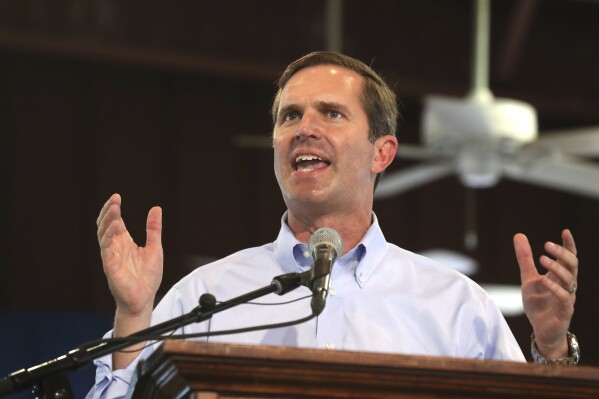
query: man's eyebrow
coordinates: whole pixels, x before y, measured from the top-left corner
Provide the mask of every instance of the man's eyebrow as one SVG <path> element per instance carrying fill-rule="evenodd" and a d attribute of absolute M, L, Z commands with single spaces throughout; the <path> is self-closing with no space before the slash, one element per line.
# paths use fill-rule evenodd
<path fill-rule="evenodd" d="M 284 115 L 285 115 L 290 112 L 299 110 L 299 107 L 295 104 L 288 104 L 290 105 L 286 105 L 280 108 L 277 115 L 277 119 L 278 119 Z"/>
<path fill-rule="evenodd" d="M 297 111 L 299 107 L 295 104 L 287 104 L 289 105 L 285 105 L 279 109 L 279 113 L 283 113 L 291 111 Z"/>
<path fill-rule="evenodd" d="M 337 110 L 348 116 L 352 114 L 349 107 L 341 103 L 333 101 L 326 101 L 322 100 L 316 102 L 316 106 L 320 111 L 333 110 Z M 277 119 L 279 119 L 290 112 L 300 112 L 301 108 L 298 104 L 289 104 L 281 107 L 278 112 Z"/>
<path fill-rule="evenodd" d="M 351 112 L 349 107 L 341 103 L 332 101 L 318 101 L 317 104 L 318 108 L 322 110 L 328 110 L 332 109 L 341 111 L 343 114 L 347 115 L 351 115 Z"/>

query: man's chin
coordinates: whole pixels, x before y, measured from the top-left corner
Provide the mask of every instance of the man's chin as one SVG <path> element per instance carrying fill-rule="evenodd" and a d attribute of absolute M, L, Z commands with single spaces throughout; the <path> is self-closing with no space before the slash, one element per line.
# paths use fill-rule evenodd
<path fill-rule="evenodd" d="M 315 189 L 311 190 L 298 190 L 287 195 L 284 198 L 288 208 L 298 207 L 300 210 L 303 206 L 305 208 L 318 207 L 322 208 L 331 203 L 331 197 L 330 193 L 326 190 L 320 189 Z"/>

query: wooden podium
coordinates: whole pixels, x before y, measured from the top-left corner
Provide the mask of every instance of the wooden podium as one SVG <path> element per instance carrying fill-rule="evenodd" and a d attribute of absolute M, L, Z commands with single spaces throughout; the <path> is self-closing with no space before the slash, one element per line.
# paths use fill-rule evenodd
<path fill-rule="evenodd" d="M 415 356 L 293 348 L 176 341 L 168 341 L 138 368 L 138 380 L 132 398 L 195 398 L 199 399 L 236 398 L 537 398 L 599 398 L 599 368 L 579 366 L 549 366 L 522 363 Z"/>

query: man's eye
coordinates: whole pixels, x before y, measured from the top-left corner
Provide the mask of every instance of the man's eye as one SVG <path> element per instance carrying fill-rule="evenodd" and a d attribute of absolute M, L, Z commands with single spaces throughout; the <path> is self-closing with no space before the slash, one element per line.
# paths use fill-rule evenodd
<path fill-rule="evenodd" d="M 284 121 L 291 121 L 296 119 L 299 117 L 299 113 L 295 111 L 293 111 L 285 114 L 283 118 Z"/>
<path fill-rule="evenodd" d="M 341 112 L 333 110 L 329 111 L 328 112 L 329 117 L 336 119 L 336 118 L 340 118 L 344 115 Z"/>

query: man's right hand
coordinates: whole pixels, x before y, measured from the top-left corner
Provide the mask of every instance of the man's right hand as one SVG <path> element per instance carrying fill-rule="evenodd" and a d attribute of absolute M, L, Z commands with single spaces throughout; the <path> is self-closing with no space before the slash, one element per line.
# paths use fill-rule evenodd
<path fill-rule="evenodd" d="M 153 207 L 148 214 L 146 226 L 146 243 L 144 247 L 139 247 L 133 240 L 127 229 L 121 216 L 121 198 L 119 194 L 113 194 L 104 205 L 97 219 L 98 235 L 104 271 L 107 277 L 110 289 L 116 301 L 117 306 L 113 336 L 120 337 L 129 335 L 150 326 L 151 317 L 155 296 L 161 282 L 163 266 L 163 251 L 161 242 L 162 220 L 162 211 L 160 207 Z M 117 352 L 113 357 L 113 369 L 125 367 L 134 359 L 137 353 Z M 144 347 L 139 345 L 135 349 Z"/>

